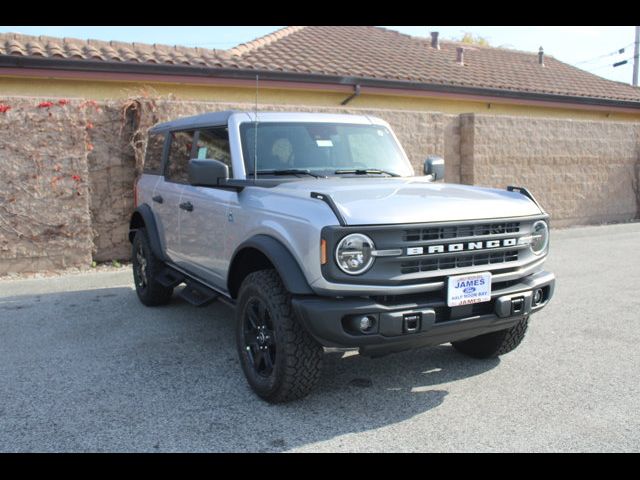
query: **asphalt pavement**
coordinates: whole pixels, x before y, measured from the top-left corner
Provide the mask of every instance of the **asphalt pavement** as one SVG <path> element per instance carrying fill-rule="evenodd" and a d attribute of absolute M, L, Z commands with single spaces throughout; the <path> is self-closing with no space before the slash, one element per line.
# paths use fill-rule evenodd
<path fill-rule="evenodd" d="M 322 378 L 308 398 L 285 405 L 269 405 L 253 395 L 245 381 L 235 352 L 231 309 L 219 303 L 196 309 L 177 298 L 167 307 L 147 308 L 138 302 L 129 271 L 76 274 L 53 279 L 0 280 L 0 452 L 46 451 L 229 452 L 329 451 L 333 452 L 546 451 L 640 451 L 640 223 L 629 224 L 553 230 L 547 269 L 557 273 L 556 295 L 549 306 L 532 318 L 527 336 L 519 348 L 498 360 L 472 361 L 446 345 L 370 359 L 351 353 L 327 353 Z"/>

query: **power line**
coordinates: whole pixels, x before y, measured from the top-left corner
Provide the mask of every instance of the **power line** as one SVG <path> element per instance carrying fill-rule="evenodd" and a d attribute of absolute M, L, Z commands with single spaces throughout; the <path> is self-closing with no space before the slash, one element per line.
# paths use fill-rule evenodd
<path fill-rule="evenodd" d="M 626 49 L 632 45 L 633 45 L 633 42 L 630 43 L 612 52 L 587 60 L 576 63 L 578 64 L 587 63 L 603 58 L 615 55 L 624 53 Z"/>
<path fill-rule="evenodd" d="M 601 70 L 605 68 L 611 68 L 623 65 L 633 58 L 634 57 L 629 57 L 627 58 L 619 61 L 613 64 L 609 63 L 595 67 L 590 68 L 589 71 L 597 71 Z"/>
<path fill-rule="evenodd" d="M 597 60 L 615 55 L 624 53 L 626 49 L 632 45 L 633 45 L 633 42 L 629 44 L 612 52 L 602 55 L 586 60 L 578 62 L 574 64 L 575 66 L 580 65 L 586 63 L 590 63 Z"/>

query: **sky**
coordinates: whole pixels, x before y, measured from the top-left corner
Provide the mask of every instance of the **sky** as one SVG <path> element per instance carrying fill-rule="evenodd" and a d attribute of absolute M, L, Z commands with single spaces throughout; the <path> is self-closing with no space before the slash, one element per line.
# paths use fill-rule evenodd
<path fill-rule="evenodd" d="M 384 26 L 389 29 L 416 36 L 429 37 L 431 31 L 439 31 L 442 39 L 459 39 L 467 32 L 487 39 L 492 46 L 535 52 L 542 46 L 546 54 L 600 76 L 625 83 L 631 83 L 634 34 L 633 26 L 472 26 Z M 154 43 L 209 48 L 227 49 L 282 28 L 281 26 L 165 26 L 160 27 L 148 26 L 0 26 L 0 32 L 14 32 L 32 35 L 46 35 L 58 37 L 91 38 L 103 40 L 116 40 L 128 42 Z M 628 60 L 627 64 L 614 68 L 613 63 Z M 624 47 L 624 53 L 618 53 Z"/>

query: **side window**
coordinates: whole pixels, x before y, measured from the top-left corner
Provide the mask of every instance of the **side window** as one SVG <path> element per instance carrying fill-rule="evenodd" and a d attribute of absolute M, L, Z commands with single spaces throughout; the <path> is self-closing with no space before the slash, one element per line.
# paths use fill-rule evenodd
<path fill-rule="evenodd" d="M 147 141 L 143 172 L 148 174 L 159 175 L 161 174 L 161 170 L 162 156 L 165 139 L 165 133 L 154 133 L 149 135 Z"/>
<path fill-rule="evenodd" d="M 194 131 L 183 131 L 181 132 L 170 132 L 170 145 L 167 165 L 165 171 L 165 177 L 167 181 L 179 183 L 188 183 L 188 163 L 192 156 Z"/>
<path fill-rule="evenodd" d="M 198 140 L 196 151 L 196 158 L 201 159 L 213 159 L 218 160 L 226 164 L 229 168 L 229 177 L 233 177 L 228 130 L 225 126 L 200 130 Z"/>

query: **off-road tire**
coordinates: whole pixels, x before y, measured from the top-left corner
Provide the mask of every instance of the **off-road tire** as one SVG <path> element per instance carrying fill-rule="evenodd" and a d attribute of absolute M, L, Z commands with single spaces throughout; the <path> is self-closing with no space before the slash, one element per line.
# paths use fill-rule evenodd
<path fill-rule="evenodd" d="M 298 321 L 291 305 L 291 296 L 284 286 L 277 272 L 272 269 L 250 273 L 244 280 L 239 291 L 236 313 L 236 342 L 242 368 L 250 386 L 258 396 L 270 403 L 281 403 L 305 397 L 312 389 L 320 377 L 323 354 L 323 347 L 310 336 Z M 264 313 L 264 332 L 268 333 L 269 340 L 261 339 L 263 344 L 258 343 L 253 326 L 260 323 L 255 316 L 249 318 L 250 308 L 253 313 L 260 311 Z M 266 352 L 255 352 L 264 346 Z M 269 354 L 269 369 L 265 359 Z M 258 371 L 260 366 L 264 367 L 262 372 Z"/>
<path fill-rule="evenodd" d="M 528 325 L 528 316 L 509 329 L 490 333 L 457 342 L 452 342 L 453 347 L 460 352 L 471 357 L 481 359 L 494 358 L 507 353 L 515 349 L 523 341 Z"/>
<path fill-rule="evenodd" d="M 138 229 L 132 243 L 132 262 L 134 281 L 138 297 L 143 304 L 147 306 L 153 306 L 164 305 L 170 302 L 174 288 L 169 288 L 165 287 L 156 280 L 156 276 L 164 267 L 164 263 L 154 255 L 150 247 L 148 237 L 145 229 Z"/>

